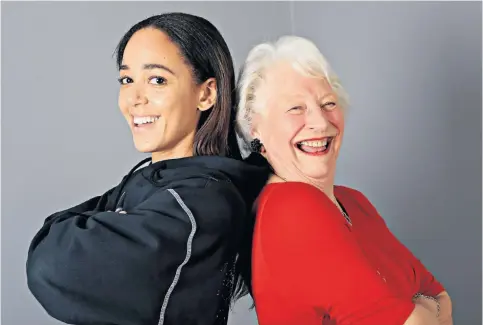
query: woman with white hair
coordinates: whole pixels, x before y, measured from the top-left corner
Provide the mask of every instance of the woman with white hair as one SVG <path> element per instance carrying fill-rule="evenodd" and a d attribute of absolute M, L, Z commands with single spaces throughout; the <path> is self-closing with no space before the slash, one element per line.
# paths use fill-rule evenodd
<path fill-rule="evenodd" d="M 336 164 L 344 132 L 344 114 L 349 101 L 337 77 L 324 57 L 313 43 L 300 37 L 283 37 L 276 42 L 258 45 L 250 53 L 242 70 L 238 84 L 238 106 L 237 119 L 239 130 L 247 148 L 262 155 L 272 167 L 273 174 L 258 199 L 252 254 L 252 291 L 260 325 L 311 324 L 364 325 L 425 325 L 452 324 L 451 300 L 443 287 L 425 267 L 391 232 L 375 208 L 361 192 L 348 187 L 334 185 Z"/>

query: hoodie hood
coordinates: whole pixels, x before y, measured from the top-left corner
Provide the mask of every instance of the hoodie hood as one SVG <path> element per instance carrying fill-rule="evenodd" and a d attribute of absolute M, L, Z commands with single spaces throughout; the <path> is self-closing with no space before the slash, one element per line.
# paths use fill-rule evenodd
<path fill-rule="evenodd" d="M 260 192 L 266 183 L 270 172 L 269 166 L 264 158 L 257 154 L 252 154 L 245 160 L 240 160 L 232 158 L 217 156 L 198 156 L 166 160 L 153 163 L 144 168 L 140 171 L 144 177 L 159 186 L 168 183 L 183 179 L 202 177 L 210 178 L 219 181 L 224 180 L 233 183 L 240 192 L 247 204 L 251 205 L 258 196 Z"/>
<path fill-rule="evenodd" d="M 267 182 L 270 172 L 270 167 L 266 160 L 259 154 L 255 153 L 243 160 L 219 156 L 197 156 L 165 160 L 152 163 L 145 167 L 139 168 L 152 160 L 149 157 L 136 164 L 115 189 L 107 205 L 107 210 L 115 210 L 123 201 L 126 191 L 135 190 L 139 195 L 143 195 L 141 189 L 135 185 L 148 181 L 155 187 L 163 187 L 173 183 L 191 178 L 198 178 L 203 177 L 214 180 L 221 181 L 228 181 L 234 184 L 242 196 L 247 205 L 251 206 L 254 202 Z"/>

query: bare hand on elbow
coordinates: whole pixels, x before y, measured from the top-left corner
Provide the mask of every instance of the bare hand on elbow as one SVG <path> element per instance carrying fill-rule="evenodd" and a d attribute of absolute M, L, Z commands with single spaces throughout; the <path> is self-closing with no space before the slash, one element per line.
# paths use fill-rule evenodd
<path fill-rule="evenodd" d="M 405 325 L 439 325 L 439 322 L 435 312 L 423 306 L 419 303 L 415 303 L 415 308 L 409 317 L 404 324 Z"/>
<path fill-rule="evenodd" d="M 438 317 L 439 313 L 439 309 L 438 304 L 436 301 L 422 297 L 419 297 L 413 302 L 417 305 L 421 305 L 419 306 L 423 307 L 432 313 L 436 317 Z"/>

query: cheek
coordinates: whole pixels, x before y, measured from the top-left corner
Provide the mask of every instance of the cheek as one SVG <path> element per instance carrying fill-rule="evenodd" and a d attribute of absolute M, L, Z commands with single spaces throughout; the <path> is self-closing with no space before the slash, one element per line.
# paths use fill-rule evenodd
<path fill-rule="evenodd" d="M 265 130 L 266 137 L 271 146 L 279 148 L 283 146 L 292 148 L 292 142 L 293 140 L 303 127 L 304 123 L 303 119 L 298 116 L 294 116 L 286 117 L 281 118 L 270 118 Z"/>
<path fill-rule="evenodd" d="M 119 91 L 118 101 L 118 105 L 120 110 L 123 115 L 127 115 L 128 113 L 128 106 L 129 108 L 126 92 L 122 90 Z"/>
<path fill-rule="evenodd" d="M 330 113 L 330 118 L 329 120 L 332 125 L 335 126 L 341 135 L 344 131 L 345 122 L 344 119 L 344 112 L 341 110 L 343 109 L 336 109 L 331 115 Z"/>
<path fill-rule="evenodd" d="M 335 151 L 337 157 L 341 146 L 344 133 L 345 122 L 344 119 L 344 113 L 343 111 L 338 109 L 331 114 L 330 118 L 330 122 L 337 130 L 339 136 L 333 148 Z"/>
<path fill-rule="evenodd" d="M 164 89 L 149 89 L 146 93 L 150 106 L 156 109 L 162 109 L 165 107 L 169 107 L 172 96 L 172 91 L 167 91 Z"/>
<path fill-rule="evenodd" d="M 151 89 L 145 93 L 149 103 L 149 107 L 152 111 L 164 116 L 173 116 L 180 115 L 185 117 L 189 117 L 188 115 L 190 110 L 195 112 L 196 104 L 192 104 L 192 95 L 186 92 L 180 92 L 177 87 L 172 86 L 168 88 Z"/>

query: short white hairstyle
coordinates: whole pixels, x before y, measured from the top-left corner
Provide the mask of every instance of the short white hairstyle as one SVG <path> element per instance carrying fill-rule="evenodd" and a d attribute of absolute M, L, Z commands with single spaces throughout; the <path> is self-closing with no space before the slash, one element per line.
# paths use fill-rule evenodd
<path fill-rule="evenodd" d="M 236 117 L 237 131 L 242 141 L 241 145 L 242 149 L 250 151 L 250 142 L 253 140 L 252 135 L 252 118 L 256 110 L 255 104 L 260 83 L 264 78 L 267 70 L 276 63 L 281 61 L 290 62 L 295 70 L 303 74 L 309 76 L 321 78 L 325 78 L 336 94 L 342 108 L 345 109 L 349 103 L 349 99 L 338 78 L 331 68 L 327 60 L 314 43 L 307 39 L 295 36 L 284 36 L 273 42 L 262 43 L 256 46 L 250 51 L 246 60 L 240 72 L 237 84 L 237 104 L 236 108 L 237 112 Z"/>

